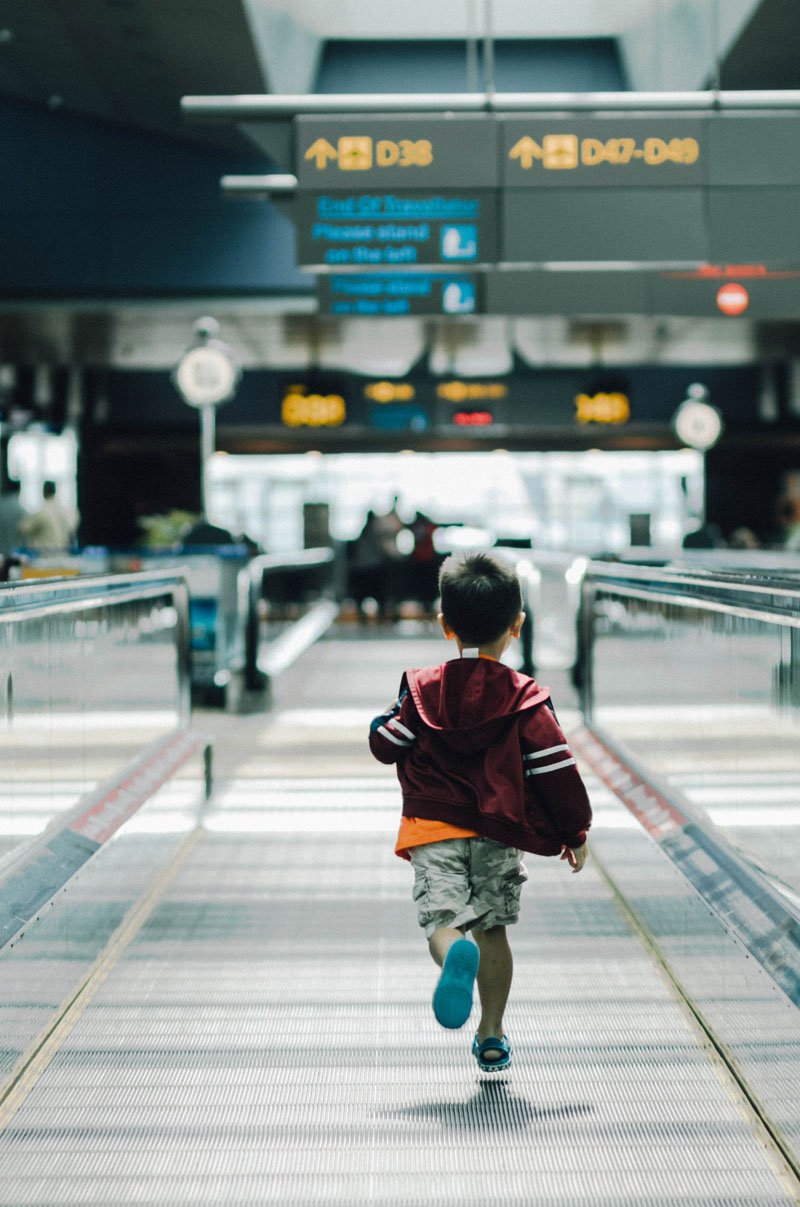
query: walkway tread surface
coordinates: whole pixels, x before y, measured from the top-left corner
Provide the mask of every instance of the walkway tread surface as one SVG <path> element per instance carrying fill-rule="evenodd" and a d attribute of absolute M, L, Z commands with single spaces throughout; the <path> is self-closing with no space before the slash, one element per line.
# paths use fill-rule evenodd
<path fill-rule="evenodd" d="M 629 928 L 592 863 L 577 877 L 561 861 L 530 858 L 521 922 L 511 933 L 517 968 L 507 1023 L 515 1054 L 509 1074 L 480 1075 L 469 1052 L 473 1028 L 448 1033 L 436 1025 L 429 1004 L 436 977 L 410 903 L 411 870 L 392 853 L 399 801 L 393 772 L 370 760 L 365 741 L 366 722 L 392 697 L 403 663 L 432 662 L 442 656 L 442 643 L 330 640 L 309 651 L 281 682 L 277 713 L 267 717 L 202 717 L 203 725 L 217 727 L 222 780 L 206 819 L 206 833 L 0 1139 L 0 1203 L 4 1205 L 250 1204 L 484 1207 L 488 1205 L 766 1207 L 796 1203 L 741 1100 L 650 955 Z"/>

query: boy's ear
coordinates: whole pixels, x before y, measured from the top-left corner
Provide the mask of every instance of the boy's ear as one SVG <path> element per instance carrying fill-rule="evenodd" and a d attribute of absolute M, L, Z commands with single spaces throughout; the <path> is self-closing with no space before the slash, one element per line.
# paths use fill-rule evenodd
<path fill-rule="evenodd" d="M 454 631 L 448 625 L 442 612 L 437 613 L 437 619 L 444 635 L 446 639 L 450 640 L 454 639 L 455 635 Z"/>
<path fill-rule="evenodd" d="M 517 638 L 519 637 L 521 629 L 526 619 L 526 612 L 521 611 L 511 626 L 509 631 L 512 637 Z"/>

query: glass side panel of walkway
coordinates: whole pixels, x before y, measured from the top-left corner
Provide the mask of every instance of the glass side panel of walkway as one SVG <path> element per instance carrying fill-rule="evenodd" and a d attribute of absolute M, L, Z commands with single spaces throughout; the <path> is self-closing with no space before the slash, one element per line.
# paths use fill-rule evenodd
<path fill-rule="evenodd" d="M 196 724 L 216 732 L 217 787 L 198 837 L 98 979 L 84 1006 L 42 1056 L 29 1085 L 0 1123 L 0 1205 L 261 1204 L 405 1207 L 688 1205 L 695 1207 L 774 1207 L 798 1202 L 792 1183 L 743 1098 L 661 968 L 631 928 L 591 861 L 578 877 L 562 862 L 529 857 L 522 918 L 512 935 L 517 970 L 507 1022 L 515 1053 L 510 1073 L 481 1076 L 469 1052 L 472 1031 L 444 1032 L 429 1010 L 435 974 L 411 905 L 411 869 L 392 853 L 400 805 L 394 772 L 370 759 L 365 737 L 370 717 L 393 698 L 402 666 L 435 662 L 450 652 L 439 641 L 341 640 L 335 636 L 309 650 L 279 682 L 276 709 L 267 716 L 199 715 Z"/>

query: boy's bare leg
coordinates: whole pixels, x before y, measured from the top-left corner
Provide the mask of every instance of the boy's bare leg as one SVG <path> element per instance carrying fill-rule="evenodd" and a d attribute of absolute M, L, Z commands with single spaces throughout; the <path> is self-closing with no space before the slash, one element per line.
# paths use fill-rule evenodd
<path fill-rule="evenodd" d="M 429 948 L 432 958 L 442 968 L 447 953 L 454 942 L 464 937 L 463 930 L 450 927 L 440 927 L 435 930 L 429 939 Z"/>
<path fill-rule="evenodd" d="M 501 1038 L 504 1034 L 503 1017 L 509 995 L 513 974 L 513 960 L 505 926 L 497 926 L 485 931 L 473 933 L 480 952 L 480 962 L 477 981 L 482 1011 L 477 1037 L 481 1043 L 489 1037 Z M 499 1059 L 503 1055 L 502 1051 L 489 1049 L 486 1053 L 489 1059 Z"/>

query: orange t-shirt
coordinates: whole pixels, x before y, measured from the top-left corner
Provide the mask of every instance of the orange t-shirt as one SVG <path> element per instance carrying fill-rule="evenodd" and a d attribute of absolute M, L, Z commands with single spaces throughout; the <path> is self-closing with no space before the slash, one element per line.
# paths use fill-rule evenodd
<path fill-rule="evenodd" d="M 402 817 L 395 849 L 395 854 L 408 859 L 407 851 L 413 847 L 455 838 L 469 838 L 479 836 L 475 830 L 462 829 L 445 822 L 420 818 Z"/>
<path fill-rule="evenodd" d="M 460 828 L 448 823 L 434 820 L 402 816 L 394 853 L 404 858 L 408 858 L 408 850 L 413 847 L 450 839 L 478 837 L 478 831 Z M 496 662 L 491 656 L 482 654 L 478 656 Z"/>

